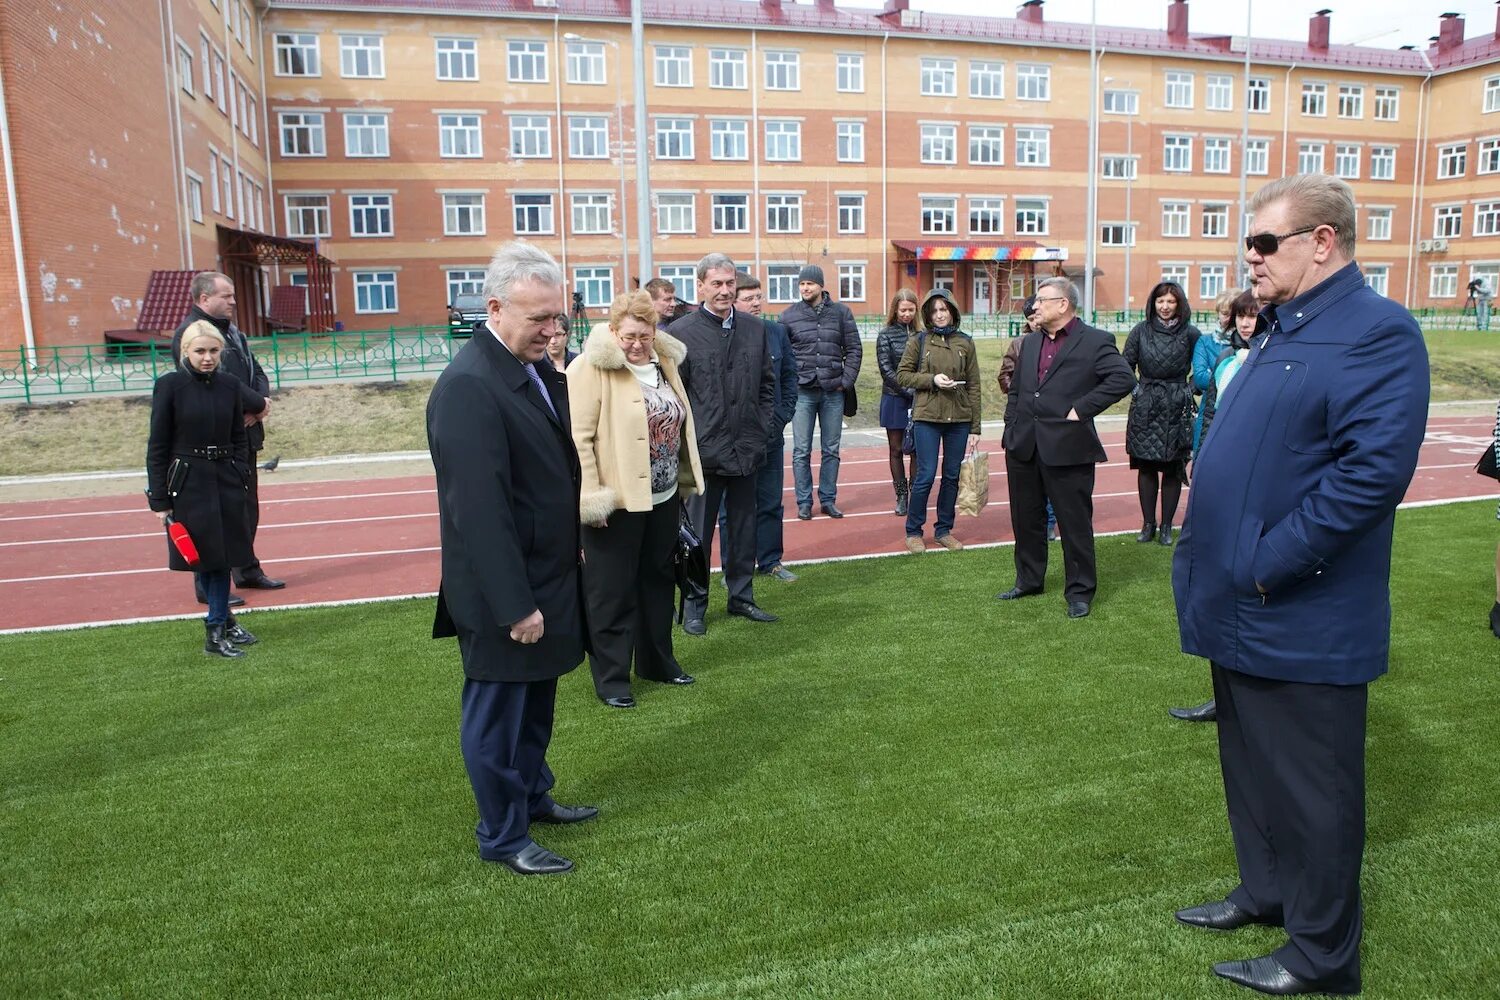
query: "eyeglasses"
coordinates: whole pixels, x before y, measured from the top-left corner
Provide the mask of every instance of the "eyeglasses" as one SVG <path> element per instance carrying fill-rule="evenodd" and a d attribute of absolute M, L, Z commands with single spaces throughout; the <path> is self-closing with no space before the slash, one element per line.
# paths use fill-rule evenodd
<path fill-rule="evenodd" d="M 1270 233 L 1263 233 L 1247 236 L 1244 240 L 1246 251 L 1252 250 L 1263 257 L 1271 256 L 1279 250 L 1281 242 L 1295 236 L 1310 233 L 1320 228 L 1321 224 L 1302 228 L 1285 234 L 1278 235 Z M 1336 234 L 1339 230 L 1334 226 L 1329 226 Z"/>
<path fill-rule="evenodd" d="M 1057 296 L 1053 297 L 1037 297 L 1033 300 L 1035 304 L 1040 305 L 1041 303 L 1057 301 L 1066 301 L 1066 297 L 1062 296 Z"/>

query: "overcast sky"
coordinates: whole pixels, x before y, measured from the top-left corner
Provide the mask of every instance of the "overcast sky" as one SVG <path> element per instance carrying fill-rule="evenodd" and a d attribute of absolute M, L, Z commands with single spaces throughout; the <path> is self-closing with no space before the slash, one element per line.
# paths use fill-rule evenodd
<path fill-rule="evenodd" d="M 1356 3 L 1337 0 L 1253 0 L 1252 32 L 1258 37 L 1306 39 L 1308 20 L 1317 9 L 1331 8 L 1331 41 L 1335 44 L 1360 44 L 1392 50 L 1408 43 L 1425 49 L 1430 37 L 1437 34 L 1440 12 L 1457 12 L 1466 18 L 1466 37 L 1473 38 L 1494 32 L 1497 12 L 1493 0 L 1360 0 Z M 1192 33 L 1244 35 L 1247 0 L 1190 0 L 1189 28 Z M 1120 26 L 1165 29 L 1168 0 L 1107 0 L 1098 4 L 1099 23 Z M 1013 16 L 1021 0 L 911 0 L 914 8 L 952 13 Z M 1047 0 L 1044 8 L 1046 20 L 1089 23 L 1091 0 Z M 885 7 L 883 0 L 839 0 L 840 5 Z"/>

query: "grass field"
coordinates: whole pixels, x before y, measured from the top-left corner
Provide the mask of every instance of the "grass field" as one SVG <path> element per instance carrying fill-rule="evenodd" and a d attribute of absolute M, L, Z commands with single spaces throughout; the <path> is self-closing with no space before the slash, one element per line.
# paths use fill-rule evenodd
<path fill-rule="evenodd" d="M 453 643 L 429 641 L 431 601 L 245 616 L 264 641 L 238 664 L 204 658 L 199 625 L 187 621 L 0 639 L 0 996 L 654 998 L 1248 997 L 1207 973 L 1212 961 L 1265 953 L 1280 943 L 1269 928 L 1222 936 L 1175 926 L 1171 910 L 1223 894 L 1235 881 L 1212 728 L 1170 722 L 1164 708 L 1207 696 L 1207 666 L 1177 653 L 1165 551 L 1121 537 L 1100 540 L 1101 596 L 1090 619 L 1065 621 L 1056 565 L 1045 598 L 1001 606 L 990 595 L 1011 583 L 1009 549 L 807 566 L 798 584 L 761 589 L 761 601 L 785 620 L 765 627 L 711 613 L 709 637 L 677 644 L 698 685 L 682 690 L 638 684 L 636 712 L 607 711 L 594 699 L 585 668 L 562 680 L 552 757 L 560 801 L 599 803 L 599 820 L 538 835 L 580 866 L 564 878 L 522 879 L 476 858 L 473 807 L 457 748 L 459 668 Z M 1500 704 L 1494 696 L 1500 648 L 1483 623 L 1491 598 L 1495 511 L 1492 502 L 1403 512 L 1397 539 L 1393 673 L 1371 689 L 1365 973 L 1367 998 L 1492 997 L 1500 971 L 1500 896 L 1495 869 L 1500 832 Z"/>

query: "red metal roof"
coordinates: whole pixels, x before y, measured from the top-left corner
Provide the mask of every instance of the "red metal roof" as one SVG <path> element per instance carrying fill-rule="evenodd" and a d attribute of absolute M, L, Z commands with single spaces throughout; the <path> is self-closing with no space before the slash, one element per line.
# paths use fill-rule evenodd
<path fill-rule="evenodd" d="M 140 331 L 174 331 L 191 309 L 190 287 L 193 276 L 198 272 L 191 270 L 155 270 L 151 272 L 136 327 Z"/>

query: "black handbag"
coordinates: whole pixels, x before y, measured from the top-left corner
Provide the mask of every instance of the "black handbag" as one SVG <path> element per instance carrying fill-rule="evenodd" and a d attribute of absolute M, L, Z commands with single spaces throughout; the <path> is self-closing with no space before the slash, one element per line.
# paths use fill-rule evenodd
<path fill-rule="evenodd" d="M 1497 445 L 1492 445 L 1484 450 L 1475 468 L 1475 472 L 1482 476 L 1494 479 L 1500 480 L 1500 472 L 1497 472 Z"/>
<path fill-rule="evenodd" d="M 689 597 L 699 600 L 706 599 L 709 585 L 709 566 L 702 542 L 684 507 L 679 508 L 679 529 L 673 552 L 673 566 L 676 583 L 680 593 L 676 620 L 680 623 L 683 619 L 685 603 Z"/>

